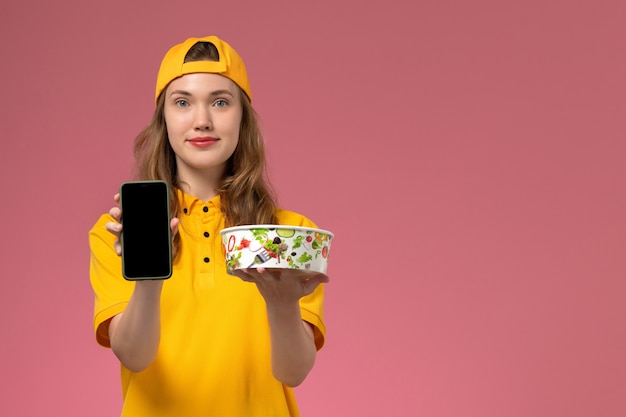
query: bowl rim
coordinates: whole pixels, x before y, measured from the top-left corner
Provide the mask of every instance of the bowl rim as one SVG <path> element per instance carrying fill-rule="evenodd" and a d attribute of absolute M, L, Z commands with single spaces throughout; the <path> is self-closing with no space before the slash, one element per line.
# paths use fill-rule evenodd
<path fill-rule="evenodd" d="M 335 237 L 333 233 L 327 230 L 316 228 L 301 226 L 288 225 L 268 224 L 257 224 L 253 225 L 243 225 L 230 227 L 220 230 L 220 235 L 224 235 L 231 232 L 254 229 L 288 229 L 302 231 L 307 231 L 316 232 L 321 234 L 325 234 L 332 238 Z"/>

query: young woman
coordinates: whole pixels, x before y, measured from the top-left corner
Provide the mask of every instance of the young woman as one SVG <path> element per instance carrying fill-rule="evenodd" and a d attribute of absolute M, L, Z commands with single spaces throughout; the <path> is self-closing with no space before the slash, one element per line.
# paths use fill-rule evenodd
<path fill-rule="evenodd" d="M 94 327 L 98 343 L 111 348 L 121 363 L 123 403 L 122 416 L 220 416 L 299 416 L 291 387 L 299 385 L 313 367 L 317 351 L 324 345 L 323 285 L 328 279 L 323 275 L 305 278 L 285 272 L 279 276 L 262 268 L 242 270 L 237 278 L 227 274 L 219 231 L 225 227 L 247 224 L 282 224 L 316 227 L 310 220 L 298 214 L 277 208 L 264 175 L 264 147 L 251 101 L 252 97 L 245 67 L 241 58 L 229 44 L 214 36 L 189 39 L 171 48 L 163 59 L 157 78 L 156 109 L 150 123 L 136 139 L 135 148 L 137 180 L 165 180 L 170 184 L 174 262 L 172 277 L 166 280 L 130 282 L 122 278 L 119 240 L 121 211 L 117 205 L 99 219 L 89 233 L 91 253 L 90 276 L 95 295 Z"/>

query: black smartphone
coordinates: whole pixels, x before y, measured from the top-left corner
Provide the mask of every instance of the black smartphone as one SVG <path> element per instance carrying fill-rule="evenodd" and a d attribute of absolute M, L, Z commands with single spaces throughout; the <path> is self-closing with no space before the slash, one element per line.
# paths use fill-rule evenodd
<path fill-rule="evenodd" d="M 169 188 L 167 183 L 163 181 L 132 181 L 122 183 L 120 187 L 120 206 L 122 213 L 121 222 L 123 227 L 120 239 L 122 251 L 122 274 L 126 280 L 168 279 L 172 273 L 172 252 L 170 222 Z"/>

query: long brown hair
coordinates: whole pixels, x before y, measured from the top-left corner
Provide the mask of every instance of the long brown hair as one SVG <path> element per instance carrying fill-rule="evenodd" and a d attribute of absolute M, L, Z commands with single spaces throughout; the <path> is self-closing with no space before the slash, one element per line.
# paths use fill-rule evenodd
<path fill-rule="evenodd" d="M 243 109 L 240 130 L 239 142 L 233 154 L 228 160 L 225 172 L 218 190 L 221 209 L 225 217 L 225 226 L 232 226 L 250 224 L 275 224 L 277 220 L 275 215 L 276 200 L 270 184 L 267 178 L 264 143 L 260 130 L 257 116 L 247 95 L 240 89 L 241 100 Z M 180 187 L 177 180 L 177 171 L 175 154 L 169 143 L 164 115 L 165 88 L 157 100 L 157 105 L 151 121 L 147 127 L 136 137 L 134 145 L 135 167 L 135 176 L 140 180 L 163 180 L 170 184 L 170 209 L 173 216 L 179 216 L 181 209 L 178 199 L 177 191 Z M 192 47 L 185 58 L 185 63 L 202 60 L 219 61 L 219 54 L 213 43 L 201 42 Z M 177 234 L 173 244 L 174 253 L 178 252 L 180 239 Z"/>

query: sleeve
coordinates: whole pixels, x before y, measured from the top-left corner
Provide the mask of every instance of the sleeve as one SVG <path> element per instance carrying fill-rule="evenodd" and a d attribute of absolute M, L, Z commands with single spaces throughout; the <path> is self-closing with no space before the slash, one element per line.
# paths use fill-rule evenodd
<path fill-rule="evenodd" d="M 326 337 L 326 327 L 324 321 L 324 284 L 320 284 L 313 293 L 300 299 L 300 307 L 302 319 L 312 325 L 314 330 L 314 340 L 318 351 L 323 347 Z M 302 215 L 292 212 L 284 210 L 278 210 L 277 217 L 280 225 L 290 225 L 314 228 L 318 228 L 314 222 Z"/>
<path fill-rule="evenodd" d="M 114 250 L 115 236 L 106 230 L 106 223 L 115 220 L 108 214 L 102 216 L 89 232 L 90 260 L 90 282 L 95 295 L 94 310 L 94 329 L 97 342 L 104 347 L 111 347 L 108 332 L 108 325 L 111 318 L 125 310 L 134 289 L 134 283 L 124 279 L 122 275 L 121 259 Z"/>

